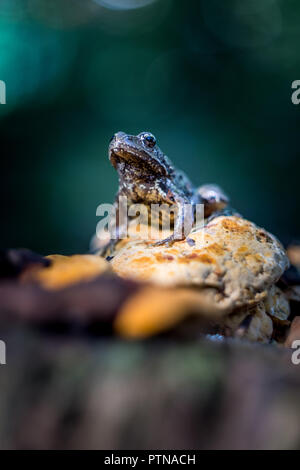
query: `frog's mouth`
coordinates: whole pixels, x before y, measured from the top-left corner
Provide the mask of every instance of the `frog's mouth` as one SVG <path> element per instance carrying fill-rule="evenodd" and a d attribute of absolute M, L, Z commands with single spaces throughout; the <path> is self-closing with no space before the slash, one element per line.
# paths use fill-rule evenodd
<path fill-rule="evenodd" d="M 160 163 L 151 156 L 145 151 L 140 150 L 138 151 L 132 148 L 128 147 L 119 146 L 109 149 L 109 158 L 112 164 L 117 170 L 120 163 L 124 163 L 133 168 L 142 171 L 146 174 L 153 173 L 157 175 L 166 176 L 168 173 L 166 167 Z"/>

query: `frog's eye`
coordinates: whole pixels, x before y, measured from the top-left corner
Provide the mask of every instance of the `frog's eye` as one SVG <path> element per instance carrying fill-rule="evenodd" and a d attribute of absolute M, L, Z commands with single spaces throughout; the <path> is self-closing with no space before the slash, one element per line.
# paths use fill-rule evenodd
<path fill-rule="evenodd" d="M 156 139 L 154 135 L 150 133 L 145 133 L 141 135 L 144 142 L 148 147 L 153 148 L 156 144 Z"/>

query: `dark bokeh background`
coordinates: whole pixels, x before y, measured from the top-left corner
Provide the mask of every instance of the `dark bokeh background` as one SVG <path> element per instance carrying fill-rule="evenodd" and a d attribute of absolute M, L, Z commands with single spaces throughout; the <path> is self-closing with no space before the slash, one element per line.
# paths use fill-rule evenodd
<path fill-rule="evenodd" d="M 176 164 L 187 172 L 196 184 L 216 181 L 231 195 L 233 205 L 245 216 L 275 233 L 286 243 L 300 236 L 299 203 L 299 141 L 300 107 L 291 103 L 291 82 L 300 78 L 300 4 L 298 0 L 188 0 L 17 0 L 0 0 L 0 78 L 7 84 L 7 104 L 0 107 L 1 162 L 0 183 L 2 204 L 1 225 L 1 246 L 26 246 L 45 254 L 55 252 L 66 253 L 86 251 L 97 222 L 96 208 L 99 203 L 112 201 L 117 188 L 117 177 L 107 158 L 107 145 L 112 134 L 120 129 L 134 134 L 147 129 L 155 133 L 161 147 Z"/>

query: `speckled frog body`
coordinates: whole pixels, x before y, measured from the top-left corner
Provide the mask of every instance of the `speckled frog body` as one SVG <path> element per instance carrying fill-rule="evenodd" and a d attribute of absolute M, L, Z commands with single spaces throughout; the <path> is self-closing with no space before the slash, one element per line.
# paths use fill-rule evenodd
<path fill-rule="evenodd" d="M 141 203 L 148 205 L 155 204 L 164 204 L 175 205 L 177 209 L 174 224 L 174 234 L 167 239 L 157 242 L 158 244 L 171 243 L 176 239 L 184 239 L 185 235 L 182 231 L 183 224 L 193 227 L 194 210 L 186 211 L 184 206 L 188 204 L 194 207 L 198 204 L 204 204 L 205 217 L 210 217 L 215 212 L 222 211 L 228 203 L 228 198 L 218 186 L 212 185 L 204 185 L 198 188 L 194 187 L 188 177 L 181 171 L 175 168 L 169 159 L 158 146 L 156 139 L 150 132 L 142 132 L 137 135 L 129 135 L 123 132 L 117 132 L 112 138 L 109 145 L 109 159 L 119 175 L 119 190 L 116 196 L 116 205 L 120 196 L 126 196 L 128 204 Z M 186 220 L 187 216 L 191 220 Z"/>

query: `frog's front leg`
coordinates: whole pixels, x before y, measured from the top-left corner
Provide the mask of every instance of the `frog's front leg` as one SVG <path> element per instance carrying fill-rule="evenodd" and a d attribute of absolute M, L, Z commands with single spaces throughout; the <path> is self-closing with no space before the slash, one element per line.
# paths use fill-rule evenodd
<path fill-rule="evenodd" d="M 166 238 L 158 241 L 154 243 L 154 246 L 158 246 L 163 245 L 171 246 L 174 242 L 178 241 L 183 240 L 187 237 L 191 230 L 193 225 L 194 219 L 194 206 L 189 202 L 181 198 L 175 199 L 175 204 L 177 207 L 176 216 L 174 222 L 174 229 L 173 234 Z"/>

